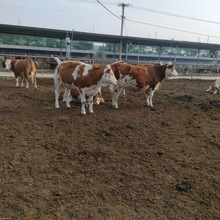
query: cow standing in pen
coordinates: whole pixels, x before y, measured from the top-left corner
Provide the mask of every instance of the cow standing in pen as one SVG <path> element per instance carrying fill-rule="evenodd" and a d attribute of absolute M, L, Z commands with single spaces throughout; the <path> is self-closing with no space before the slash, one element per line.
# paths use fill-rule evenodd
<path fill-rule="evenodd" d="M 135 65 L 130 65 L 124 62 L 116 62 L 111 65 L 113 71 L 118 81 L 118 84 L 111 87 L 112 99 L 112 104 L 113 108 L 118 109 L 118 99 L 120 95 L 124 88 L 131 90 L 136 91 L 146 90 L 146 97 L 147 99 L 146 104 L 151 107 L 153 107 L 152 99 L 155 91 L 160 87 L 163 81 L 171 76 L 177 76 L 177 72 L 172 64 L 160 65 L 153 66 Z"/>
<path fill-rule="evenodd" d="M 57 60 L 58 64 L 55 70 L 54 80 L 55 86 L 55 108 L 59 108 L 59 101 L 60 87 L 63 83 L 67 90 L 67 96 L 66 105 L 69 109 L 70 105 L 69 100 L 69 94 L 71 89 L 75 89 L 79 91 L 81 103 L 82 105 L 81 110 L 81 114 L 84 115 L 86 114 L 85 106 L 87 99 L 89 106 L 89 113 L 93 113 L 93 98 L 99 91 L 102 86 L 107 86 L 111 84 L 117 84 L 117 81 L 111 68 L 110 65 L 104 66 L 87 64 L 76 61 L 72 61 L 62 62 L 57 58 L 54 59 Z M 85 98 L 88 97 L 88 99 Z"/>
<path fill-rule="evenodd" d="M 133 65 L 146 67 L 153 66 L 158 66 L 163 65 L 162 62 L 158 62 L 160 63 L 155 63 L 149 64 L 151 63 L 147 64 L 135 63 L 131 64 Z M 124 98 L 125 98 L 125 88 L 124 88 L 121 93 L 122 94 L 121 97 Z"/>
<path fill-rule="evenodd" d="M 35 90 L 37 90 L 36 73 L 36 65 L 32 59 L 33 58 L 28 58 L 20 60 L 14 59 L 7 59 L 5 62 L 6 70 L 8 70 L 12 69 L 16 78 L 16 87 L 23 87 L 23 84 L 25 78 L 26 84 L 26 89 L 30 88 L 29 87 L 29 83 L 34 83 Z M 20 84 L 19 82 L 19 78 L 21 78 Z"/>

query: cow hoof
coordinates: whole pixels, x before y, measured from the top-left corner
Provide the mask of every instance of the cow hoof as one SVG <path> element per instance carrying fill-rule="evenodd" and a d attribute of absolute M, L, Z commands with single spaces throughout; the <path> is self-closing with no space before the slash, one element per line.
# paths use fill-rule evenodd
<path fill-rule="evenodd" d="M 113 109 L 118 110 L 118 107 L 116 106 L 112 106 Z"/>

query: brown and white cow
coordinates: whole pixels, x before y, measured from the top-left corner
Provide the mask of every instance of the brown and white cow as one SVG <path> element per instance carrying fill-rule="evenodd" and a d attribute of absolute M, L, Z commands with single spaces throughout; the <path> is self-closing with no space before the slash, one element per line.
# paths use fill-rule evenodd
<path fill-rule="evenodd" d="M 55 86 L 55 108 L 59 108 L 59 101 L 60 87 L 63 83 L 67 90 L 67 98 L 66 105 L 69 109 L 70 105 L 69 100 L 69 94 L 71 89 L 75 89 L 79 91 L 82 106 L 81 110 L 81 114 L 86 114 L 85 105 L 87 100 L 86 96 L 88 97 L 89 113 L 93 113 L 93 98 L 99 91 L 102 86 L 107 86 L 111 84 L 117 84 L 117 81 L 111 68 L 110 65 L 104 66 L 87 64 L 76 61 L 72 61 L 62 62 L 57 60 L 58 64 L 55 70 L 54 80 Z"/>
<path fill-rule="evenodd" d="M 36 66 L 32 58 L 25 58 L 27 59 L 20 60 L 12 59 L 14 60 L 8 59 L 5 61 L 6 69 L 7 70 L 8 70 L 12 69 L 16 78 L 16 87 L 23 87 L 23 82 L 25 78 L 26 82 L 26 89 L 30 88 L 29 87 L 29 82 L 32 83 L 34 83 L 35 90 L 37 90 L 36 73 Z M 21 78 L 21 82 L 19 85 L 19 78 Z"/>
<path fill-rule="evenodd" d="M 147 64 L 135 63 L 131 65 L 134 65 L 146 67 L 153 66 L 159 66 L 164 64 L 161 62 L 158 63 L 151 63 Z M 125 88 L 124 88 L 121 93 L 122 94 L 121 97 L 124 98 L 125 98 Z"/>
<path fill-rule="evenodd" d="M 218 79 L 214 81 L 209 88 L 209 89 L 206 90 L 206 92 L 210 92 L 214 94 L 218 94 L 219 93 L 220 95 L 220 79 Z"/>
<path fill-rule="evenodd" d="M 118 99 L 120 94 L 124 88 L 131 90 L 136 91 L 146 90 L 146 97 L 147 99 L 146 104 L 149 106 L 153 107 L 152 99 L 155 91 L 160 87 L 163 81 L 171 76 L 177 76 L 178 73 L 176 71 L 173 65 L 169 63 L 170 64 L 162 65 L 151 66 L 135 65 L 130 65 L 126 63 L 122 62 L 116 62 L 111 65 L 113 71 L 117 80 L 118 80 L 118 84 L 111 87 L 112 91 L 112 104 L 113 108 L 118 109 Z"/>

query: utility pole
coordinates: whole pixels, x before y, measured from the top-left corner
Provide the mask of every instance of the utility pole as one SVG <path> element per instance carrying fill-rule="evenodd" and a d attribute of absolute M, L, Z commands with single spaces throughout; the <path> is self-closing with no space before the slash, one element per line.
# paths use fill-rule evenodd
<path fill-rule="evenodd" d="M 124 19 L 125 19 L 124 12 L 124 8 L 129 6 L 129 4 L 122 3 L 118 5 L 122 7 L 121 25 L 121 33 L 120 37 L 121 35 L 120 44 L 119 59 L 120 61 L 122 57 L 122 46 L 123 40 L 122 39 L 123 33 Z"/>

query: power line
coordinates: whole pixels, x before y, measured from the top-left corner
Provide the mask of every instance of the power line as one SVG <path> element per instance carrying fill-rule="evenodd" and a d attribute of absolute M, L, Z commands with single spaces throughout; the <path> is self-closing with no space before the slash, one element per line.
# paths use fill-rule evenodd
<path fill-rule="evenodd" d="M 176 28 L 172 28 L 160 25 L 150 23 L 141 21 L 139 21 L 127 18 L 124 17 L 124 20 L 141 24 L 157 27 L 170 30 L 182 32 L 183 33 L 194 34 L 202 36 L 207 36 L 215 38 L 220 38 L 219 36 L 217 36 L 201 33 L 189 31 L 177 29 Z M 164 14 L 174 16 L 191 19 L 198 20 L 206 22 L 217 23 L 215 24 L 220 24 L 219 22 L 209 21 L 201 19 L 194 18 L 185 16 L 177 15 L 169 13 L 159 11 L 145 8 L 136 6 L 132 6 L 130 5 L 128 6 L 139 8 L 146 10 L 148 10 L 152 12 Z M 120 17 L 119 17 L 112 12 L 106 7 L 98 0 L 95 0 L 100 4 L 108 11 L 115 16 L 120 19 Z M 127 33 L 127 30 L 126 31 Z"/>
<path fill-rule="evenodd" d="M 215 24 L 218 24 L 219 26 L 220 22 L 212 21 L 198 18 L 192 17 L 181 15 L 170 13 L 157 10 L 146 8 L 138 6 L 135 6 L 131 5 L 131 7 L 135 9 L 140 10 L 146 11 L 154 13 L 166 15 L 176 17 L 183 18 L 187 19 L 192 20 L 203 22 Z"/>
<path fill-rule="evenodd" d="M 98 0 L 95 0 L 103 7 L 114 16 L 119 19 L 122 19 L 120 17 L 115 14 L 106 7 Z"/>
<path fill-rule="evenodd" d="M 146 22 L 133 20 L 131 19 L 125 18 L 125 20 L 136 23 L 143 24 L 156 27 L 167 29 L 175 31 L 183 32 L 186 33 L 199 35 L 204 36 L 208 37 L 207 36 L 216 38 L 220 38 L 219 36 L 216 36 L 202 33 L 187 31 L 174 28 L 167 27 L 163 26 L 150 23 Z"/>

